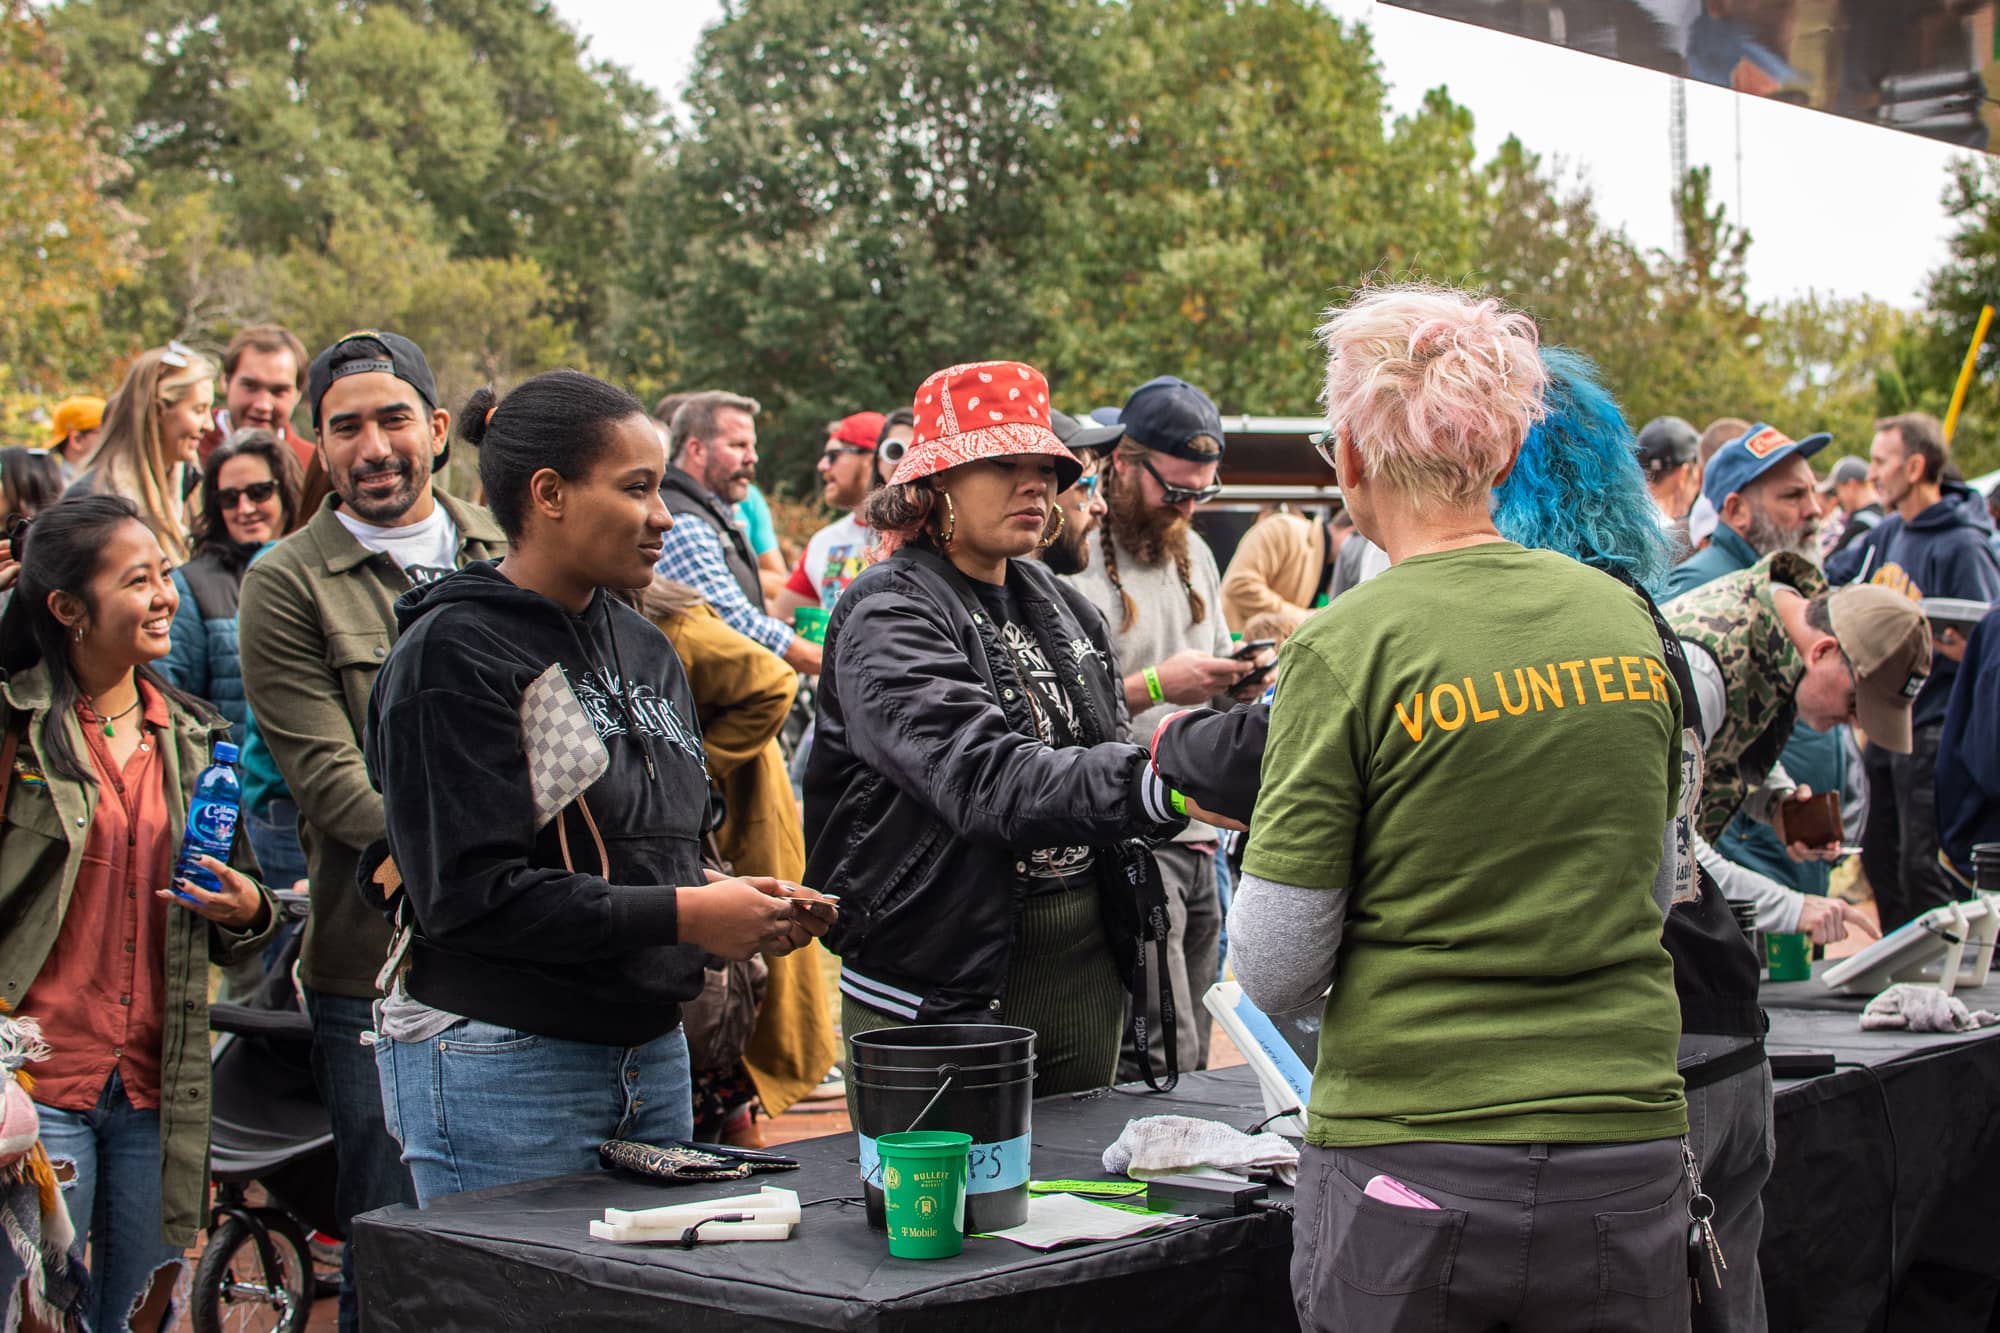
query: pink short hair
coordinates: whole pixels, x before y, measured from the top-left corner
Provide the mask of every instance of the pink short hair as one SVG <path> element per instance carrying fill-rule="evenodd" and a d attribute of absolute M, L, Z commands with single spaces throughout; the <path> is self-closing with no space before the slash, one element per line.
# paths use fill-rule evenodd
<path fill-rule="evenodd" d="M 1330 423 L 1360 454 L 1368 476 L 1403 492 L 1418 509 L 1433 502 L 1464 508 L 1485 498 L 1542 412 L 1545 379 L 1534 321 L 1494 299 L 1422 284 L 1401 284 L 1364 291 L 1345 307 L 1331 309 L 1316 334 L 1330 355 L 1322 398 Z"/>

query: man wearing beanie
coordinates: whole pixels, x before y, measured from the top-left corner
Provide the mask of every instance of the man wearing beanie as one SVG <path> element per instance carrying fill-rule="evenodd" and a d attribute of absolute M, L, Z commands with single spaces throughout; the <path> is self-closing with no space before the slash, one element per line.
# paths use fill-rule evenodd
<path fill-rule="evenodd" d="M 1157 377 L 1134 391 L 1119 415 L 1120 434 L 1101 480 L 1108 508 L 1087 568 L 1071 579 L 1101 612 L 1114 636 L 1135 738 L 1148 738 L 1175 705 L 1227 703 L 1232 689 L 1261 690 L 1267 682 L 1253 664 L 1231 659 L 1232 643 L 1223 615 L 1221 579 L 1213 554 L 1190 524 L 1194 506 L 1215 497 L 1225 439 L 1219 412 L 1200 389 L 1172 377 Z M 1221 915 L 1216 882 L 1216 829 L 1196 821 L 1155 855 L 1166 888 L 1171 933 L 1165 955 L 1179 1019 L 1176 1056 L 1181 1070 L 1205 1068 L 1210 1024 L 1200 999 L 1217 976 Z M 1158 1022 L 1147 1025 L 1154 1064 L 1165 1060 Z M 1121 1078 L 1140 1076 L 1136 1050 L 1121 1056 Z"/>
<path fill-rule="evenodd" d="M 376 981 L 391 939 L 387 924 L 356 892 L 356 868 L 363 849 L 386 834 L 382 799 L 367 778 L 361 742 L 371 688 L 397 635 L 394 602 L 405 592 L 465 564 L 505 554 L 505 536 L 488 513 L 436 489 L 433 474 L 447 460 L 450 414 L 439 405 L 430 370 L 418 345 L 394 332 L 368 330 L 349 334 L 318 354 L 309 369 L 307 391 L 318 455 L 333 491 L 306 524 L 249 567 L 242 586 L 240 617 L 244 685 L 257 731 L 297 805 L 312 900 L 298 971 L 305 1005 L 314 1029 L 314 1073 L 329 1107 L 336 1159 L 336 1213 L 344 1230 L 355 1213 L 416 1200 L 397 1145 L 386 1129 L 374 1058 L 360 1037 L 372 1028 Z M 343 1261 L 340 1329 L 346 1333 L 358 1327 L 351 1247 Z"/>

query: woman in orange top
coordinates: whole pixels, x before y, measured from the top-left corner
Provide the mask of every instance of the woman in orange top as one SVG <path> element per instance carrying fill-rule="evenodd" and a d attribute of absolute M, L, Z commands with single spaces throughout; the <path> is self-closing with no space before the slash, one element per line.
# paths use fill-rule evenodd
<path fill-rule="evenodd" d="M 208 1133 L 207 965 L 253 951 L 269 933 L 273 915 L 262 887 L 239 871 L 203 857 L 222 887 L 215 893 L 175 877 L 175 860 L 195 783 L 227 725 L 212 709 L 166 685 L 149 664 L 166 653 L 177 599 L 160 542 L 129 500 L 90 495 L 61 502 L 35 518 L 21 543 L 20 585 L 0 622 L 0 775 L 6 782 L 0 861 L 0 992 L 38 1020 L 53 1054 L 34 1069 L 44 1145 L 58 1170 L 75 1230 L 88 1244 L 92 1286 L 87 1328 L 164 1329 L 177 1265 L 202 1222 Z M 0 1245 L 0 1281 L 14 1281 L 12 1249 Z"/>

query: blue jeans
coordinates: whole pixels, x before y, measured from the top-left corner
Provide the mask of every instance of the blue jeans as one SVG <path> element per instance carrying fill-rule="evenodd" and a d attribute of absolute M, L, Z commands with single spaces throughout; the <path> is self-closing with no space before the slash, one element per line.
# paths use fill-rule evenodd
<path fill-rule="evenodd" d="M 84 1113 L 38 1105 L 41 1141 L 53 1163 L 73 1165 L 74 1177 L 60 1187 L 81 1247 L 87 1242 L 91 1290 L 85 1309 L 87 1327 L 100 1333 L 129 1328 L 129 1315 L 146 1294 L 157 1270 L 182 1264 L 182 1249 L 163 1241 L 162 1160 L 158 1111 L 132 1107 L 114 1070 L 93 1109 Z"/>
<path fill-rule="evenodd" d="M 416 1198 L 396 1145 L 385 1126 L 380 1091 L 369 1049 L 361 1045 L 361 1032 L 373 1029 L 372 1001 L 302 989 L 302 999 L 315 1031 L 312 1058 L 315 1080 L 329 1108 L 336 1160 L 335 1208 L 343 1236 L 349 1235 L 351 1219 L 357 1214 L 400 1203 L 414 1206 Z M 359 1326 L 351 1244 L 343 1255 L 339 1324 L 340 1333 L 353 1333 Z"/>
<path fill-rule="evenodd" d="M 546 1037 L 474 1019 L 464 1019 L 423 1043 L 379 1040 L 375 1048 L 383 1104 L 423 1204 L 447 1195 L 600 1168 L 596 1149 L 606 1139 L 625 1138 L 659 1145 L 689 1138 L 693 1132 L 690 1063 L 684 1034 L 679 1028 L 640 1047 L 617 1047 Z"/>

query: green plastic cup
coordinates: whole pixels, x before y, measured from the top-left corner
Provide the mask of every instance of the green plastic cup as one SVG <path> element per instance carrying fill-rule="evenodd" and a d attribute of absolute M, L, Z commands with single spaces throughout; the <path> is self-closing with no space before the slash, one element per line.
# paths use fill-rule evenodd
<path fill-rule="evenodd" d="M 823 644 L 830 614 L 820 607 L 799 607 L 794 612 L 794 630 L 798 636 L 811 643 Z"/>
<path fill-rule="evenodd" d="M 1772 933 L 1765 936 L 1765 944 L 1769 980 L 1776 982 L 1807 980 L 1811 977 L 1811 938 L 1803 933 Z"/>
<path fill-rule="evenodd" d="M 886 1134 L 877 1139 L 889 1250 L 892 1257 L 922 1260 L 949 1258 L 961 1253 L 964 1242 L 965 1203 L 971 1135 L 937 1130 Z"/>

